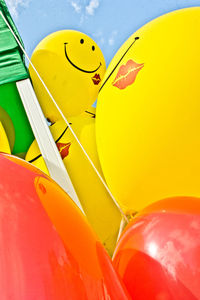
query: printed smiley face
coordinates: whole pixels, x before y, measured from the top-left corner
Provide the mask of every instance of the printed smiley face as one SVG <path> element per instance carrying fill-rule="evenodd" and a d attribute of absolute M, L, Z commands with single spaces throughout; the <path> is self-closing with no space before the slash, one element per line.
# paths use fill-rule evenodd
<path fill-rule="evenodd" d="M 45 38 L 36 48 L 32 57 L 32 62 L 38 71 L 54 98 L 56 102 L 66 117 L 77 115 L 85 111 L 96 100 L 101 83 L 106 69 L 104 57 L 98 45 L 89 37 L 81 32 L 69 30 L 64 30 L 52 34 Z M 52 101 L 45 90 L 32 68 L 30 66 L 30 72 L 35 91 L 45 116 L 54 122 L 58 120 L 60 116 Z"/>
<path fill-rule="evenodd" d="M 92 70 L 84 69 L 80 67 L 74 63 L 72 61 L 69 57 L 68 54 L 67 46 L 68 42 L 64 43 L 65 47 L 64 45 L 65 51 L 65 55 L 69 63 L 74 67 L 80 71 L 86 73 L 93 73 L 97 71 L 101 67 L 102 63 L 100 62 L 98 67 L 97 68 Z M 80 44 L 84 44 L 84 42 L 85 42 L 83 38 L 80 40 Z M 78 45 L 72 45 L 72 42 L 71 45 L 70 45 L 72 49 L 75 47 L 72 46 L 75 46 L 76 49 Z M 95 52 L 95 47 L 93 44 L 91 48 L 93 52 L 94 50 Z M 81 46 L 79 50 L 82 52 L 83 51 L 82 47 Z M 86 50 L 87 53 L 88 51 L 87 47 L 86 49 L 83 49 Z M 95 54 L 95 56 L 95 61 L 97 58 Z M 86 62 L 84 61 L 80 62 L 82 63 Z"/>

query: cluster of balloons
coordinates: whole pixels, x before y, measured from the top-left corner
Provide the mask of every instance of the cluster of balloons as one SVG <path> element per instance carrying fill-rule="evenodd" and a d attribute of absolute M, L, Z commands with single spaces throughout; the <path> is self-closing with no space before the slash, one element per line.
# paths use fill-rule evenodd
<path fill-rule="evenodd" d="M 44 81 L 59 107 L 67 119 L 82 145 L 86 150 L 96 167 L 103 177 L 97 152 L 95 133 L 95 121 L 96 113 L 95 108 L 91 107 L 92 103 L 96 100 L 102 79 L 106 70 L 105 60 L 100 49 L 94 41 L 86 35 L 80 32 L 69 30 L 63 30 L 50 35 L 40 42 L 34 51 L 31 60 Z M 86 216 L 110 255 L 113 253 L 117 238 L 121 221 L 121 215 L 108 193 L 105 189 L 71 132 L 67 125 L 61 116 L 52 100 L 46 91 L 42 83 L 30 65 L 30 72 L 34 88 L 38 99 L 44 114 L 50 124 L 50 130 L 59 150 Z M 27 153 L 25 159 L 41 169 L 48 175 L 48 171 L 42 157 L 36 141 L 34 141 Z"/>
<path fill-rule="evenodd" d="M 9 289 L 1 289 L 4 294 L 17 288 L 19 299 L 27 299 L 27 295 L 32 295 L 32 299 L 77 299 L 194 300 L 200 299 L 199 277 L 200 273 L 200 161 L 199 157 L 200 149 L 199 135 L 200 129 L 200 86 L 198 81 L 200 66 L 200 6 L 176 11 L 160 17 L 145 25 L 128 39 L 114 57 L 107 70 L 102 52 L 93 40 L 79 32 L 67 30 L 54 33 L 44 39 L 36 48 L 32 57 L 32 61 L 74 131 L 117 200 L 124 214 L 131 215 L 132 219 L 122 234 L 116 247 L 116 243 L 122 217 L 120 212 L 103 186 L 94 171 L 43 85 L 31 67 L 30 72 L 35 91 L 45 116 L 49 123 L 51 132 L 84 210 L 87 220 L 69 198 L 48 176 L 48 171 L 35 140 L 26 153 L 26 160 L 41 169 L 43 173 L 26 162 L 8 155 L 0 155 L 0 172 L 6 173 L 0 184 L 1 193 L 2 235 L 0 235 L 1 243 L 6 250 L 1 262 L 4 267 L 0 275 L 5 285 L 9 283 Z M 110 255 L 115 251 L 113 259 L 114 268 L 101 243 L 103 244 Z M 91 106 L 98 96 L 97 111 Z M 101 242 L 96 237 L 86 220 L 89 221 Z M 13 246 L 10 236 L 14 234 L 16 241 Z"/>

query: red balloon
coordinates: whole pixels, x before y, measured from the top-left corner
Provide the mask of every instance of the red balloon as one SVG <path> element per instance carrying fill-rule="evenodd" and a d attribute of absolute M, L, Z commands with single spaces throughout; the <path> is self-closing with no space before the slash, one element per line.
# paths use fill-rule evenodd
<path fill-rule="evenodd" d="M 114 265 L 118 272 L 121 276 L 125 285 L 131 296 L 135 300 L 195 300 L 200 299 L 200 199 L 187 197 L 177 197 L 163 200 L 153 204 L 138 214 L 125 230 L 117 246 L 114 256 Z"/>
<path fill-rule="evenodd" d="M 101 299 L 130 299 L 113 267 L 110 259 L 93 232 L 87 223 L 85 218 L 63 190 L 47 176 L 37 169 L 24 161 L 9 155 L 0 154 L 0 299 L 5 300 L 64 300 L 68 299 L 72 300 Z M 62 198 L 69 210 L 70 216 L 66 220 L 67 228 L 70 237 L 62 235 L 56 230 L 57 226 L 57 222 L 53 225 L 47 213 L 51 214 L 52 203 L 59 202 Z M 46 211 L 42 202 L 44 200 L 50 203 L 51 207 Z M 73 228 L 71 221 L 77 219 L 77 227 Z M 37 187 L 44 195 L 41 200 Z M 54 194 L 47 193 L 49 188 Z M 58 214 L 59 208 L 55 211 Z M 60 210 L 61 218 L 62 220 L 62 213 Z M 59 224 L 59 216 L 57 215 Z M 86 256 L 87 252 L 90 256 Z"/>

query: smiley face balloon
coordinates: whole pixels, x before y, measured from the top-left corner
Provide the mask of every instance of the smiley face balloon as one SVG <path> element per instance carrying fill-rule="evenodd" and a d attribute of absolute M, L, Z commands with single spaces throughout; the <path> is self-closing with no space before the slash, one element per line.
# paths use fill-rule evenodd
<path fill-rule="evenodd" d="M 199 81 L 200 59 L 200 36 L 199 32 L 200 24 L 200 7 L 196 7 L 173 12 L 160 17 L 147 24 L 135 33 L 130 38 L 120 49 L 109 66 L 98 97 L 96 126 L 97 130 L 97 146 L 103 171 L 107 182 L 114 195 L 125 211 L 131 209 L 137 211 L 154 201 L 169 197 L 180 196 L 200 196 L 200 113 L 200 86 Z"/>
<path fill-rule="evenodd" d="M 100 49 L 94 41 L 89 37 L 81 32 L 69 30 L 64 30 L 53 33 L 40 42 L 33 53 L 31 60 L 47 86 L 64 115 L 68 117 L 69 116 L 77 115 L 85 111 L 96 99 L 106 68 L 104 57 Z M 56 121 L 60 116 L 56 108 L 36 74 L 34 70 L 30 66 L 30 72 L 35 91 L 45 116 L 52 121 Z"/>

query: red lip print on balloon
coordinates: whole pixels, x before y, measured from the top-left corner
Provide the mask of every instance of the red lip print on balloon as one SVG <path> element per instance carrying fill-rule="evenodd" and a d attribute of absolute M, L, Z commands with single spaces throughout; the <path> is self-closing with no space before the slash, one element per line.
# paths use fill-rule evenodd
<path fill-rule="evenodd" d="M 56 144 L 59 151 L 61 155 L 62 159 L 64 159 L 67 155 L 68 157 L 69 151 L 69 149 L 71 145 L 71 143 L 58 143 Z"/>
<path fill-rule="evenodd" d="M 92 80 L 94 84 L 94 85 L 98 85 L 101 81 L 100 75 L 99 74 L 95 74 L 92 78 Z"/>
<path fill-rule="evenodd" d="M 132 60 L 127 60 L 129 61 L 125 64 L 127 65 L 122 65 L 119 70 L 115 79 L 112 84 L 116 87 L 120 89 L 124 89 L 130 85 L 133 84 L 139 71 L 144 67 L 144 64 L 139 64 L 135 62 Z"/>

